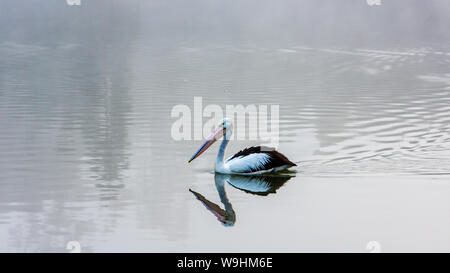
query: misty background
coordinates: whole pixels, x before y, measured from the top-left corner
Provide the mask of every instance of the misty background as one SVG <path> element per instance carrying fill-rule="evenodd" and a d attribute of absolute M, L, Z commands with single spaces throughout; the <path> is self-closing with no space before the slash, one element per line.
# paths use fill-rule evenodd
<path fill-rule="evenodd" d="M 442 0 L 385 0 L 378 6 L 369 6 L 365 0 L 321 1 L 304 1 L 288 0 L 284 1 L 246 0 L 233 2 L 212 0 L 175 1 L 153 1 L 87 0 L 81 1 L 81 6 L 68 6 L 64 0 L 56 0 L 40 1 L 2 0 L 0 4 L 0 34 L 3 41 L 8 40 L 44 43 L 48 45 L 83 41 L 85 43 L 100 41 L 107 43 L 129 39 L 134 36 L 139 36 L 153 44 L 170 47 L 183 44 L 228 43 L 235 44 L 255 41 L 265 44 L 290 43 L 348 45 L 365 46 L 423 44 L 448 43 L 450 36 L 448 29 L 450 2 Z"/>

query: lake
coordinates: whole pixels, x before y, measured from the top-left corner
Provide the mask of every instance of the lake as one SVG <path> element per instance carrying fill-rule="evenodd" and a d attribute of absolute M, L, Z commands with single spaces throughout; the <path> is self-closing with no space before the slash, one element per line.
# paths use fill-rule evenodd
<path fill-rule="evenodd" d="M 221 2 L 193 1 L 189 6 L 178 0 L 173 5 L 160 1 L 81 1 L 80 7 L 62 2 L 7 1 L 1 3 L 0 79 L 0 252 L 68 252 L 67 243 L 78 241 L 82 252 L 370 252 L 374 243 L 382 252 L 450 252 L 450 238 L 450 88 L 449 5 L 442 1 L 426 6 L 418 1 L 405 8 L 405 0 L 372 7 L 361 1 L 343 1 L 342 5 L 328 1 L 328 9 L 313 1 L 291 1 L 279 6 L 269 2 L 245 1 L 230 8 Z M 204 105 L 279 105 L 279 151 L 299 165 L 288 177 L 246 178 L 214 174 L 214 161 L 219 145 L 215 145 L 188 165 L 188 160 L 202 142 L 198 140 L 174 140 L 171 134 L 173 107 L 181 104 L 193 107 L 195 97 L 201 97 Z M 261 142 L 247 139 L 230 141 L 227 156 Z M 405 17 L 396 18 L 395 8 L 404 7 Z M 346 8 L 354 5 L 353 13 Z"/>

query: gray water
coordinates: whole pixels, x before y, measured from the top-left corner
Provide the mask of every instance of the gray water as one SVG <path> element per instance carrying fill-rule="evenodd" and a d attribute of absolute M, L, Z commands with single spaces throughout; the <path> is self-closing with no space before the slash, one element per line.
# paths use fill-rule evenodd
<path fill-rule="evenodd" d="M 368 252 L 367 244 L 375 240 L 384 252 L 411 251 L 450 251 L 450 68 L 450 52 L 447 15 L 450 10 L 447 1 L 384 1 L 380 7 L 370 7 L 363 1 L 291 1 L 278 6 L 270 2 L 246 1 L 231 7 L 220 2 L 194 1 L 188 5 L 180 1 L 170 4 L 160 1 L 81 1 L 81 6 L 69 6 L 63 1 L 1 1 L 0 12 L 0 252 L 67 252 L 68 241 L 79 241 L 82 252 L 184 252 L 244 252 L 339 251 Z M 218 144 L 190 164 L 186 161 L 202 142 L 198 141 L 175 141 L 171 136 L 171 109 L 179 103 L 193 107 L 194 96 L 201 96 L 204 104 L 280 105 L 280 151 L 293 161 L 300 162 L 294 174 L 283 181 L 243 181 L 235 177 L 214 176 L 213 170 Z M 227 150 L 230 155 L 259 141 L 232 141 Z M 269 191 L 257 194 L 243 187 L 257 188 Z"/>

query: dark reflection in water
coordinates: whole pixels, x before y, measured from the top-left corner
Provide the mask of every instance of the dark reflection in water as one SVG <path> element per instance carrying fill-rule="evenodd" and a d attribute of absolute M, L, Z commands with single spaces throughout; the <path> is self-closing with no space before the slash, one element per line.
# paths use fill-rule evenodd
<path fill-rule="evenodd" d="M 222 203 L 225 209 L 223 209 L 218 205 L 210 201 L 199 193 L 189 189 L 194 195 L 224 226 L 233 226 L 236 221 L 236 215 L 231 203 L 226 195 L 225 186 L 225 182 L 226 182 L 235 188 L 251 194 L 265 196 L 276 193 L 279 188 L 292 177 L 286 175 L 280 176 L 253 176 L 231 175 L 220 174 L 216 173 L 214 177 L 216 188 Z"/>

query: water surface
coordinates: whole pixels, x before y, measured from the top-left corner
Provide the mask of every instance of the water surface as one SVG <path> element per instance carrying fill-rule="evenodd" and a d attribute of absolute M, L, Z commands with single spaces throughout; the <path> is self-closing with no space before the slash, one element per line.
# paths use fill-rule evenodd
<path fill-rule="evenodd" d="M 77 7 L 44 4 L 36 14 L 37 3 L 23 9 L 34 16 L 25 17 L 16 31 L 1 28 L 5 38 L 0 42 L 0 251 L 66 252 L 67 241 L 79 241 L 83 251 L 214 252 L 366 251 L 367 242 L 378 241 L 384 251 L 450 251 L 450 198 L 450 48 L 439 32 L 443 24 L 436 8 L 433 32 L 423 36 L 420 28 L 412 26 L 406 40 L 399 41 L 388 35 L 368 38 L 383 41 L 378 44 L 348 43 L 343 32 L 347 27 L 353 35 L 366 32 L 342 23 L 336 25 L 336 37 L 331 31 L 319 33 L 287 26 L 284 16 L 276 17 L 267 32 L 257 32 L 257 18 L 248 16 L 251 9 L 245 6 L 242 13 L 228 10 L 204 29 L 200 28 L 220 7 L 202 7 L 211 14 L 184 21 L 194 10 L 181 12 L 180 18 L 172 14 L 170 19 L 149 19 L 160 11 L 167 15 L 170 9 L 162 4 L 133 1 L 126 5 L 103 3 L 105 9 L 99 12 L 92 3 Z M 218 144 L 190 164 L 186 162 L 199 145 L 200 141 L 174 141 L 171 136 L 171 108 L 178 104 L 193 106 L 193 96 L 202 96 L 204 104 L 269 104 L 280 105 L 280 151 L 299 165 L 294 176 L 272 187 L 265 181 L 245 181 L 215 176 L 212 170 Z M 232 141 L 228 149 L 229 156 L 258 141 Z M 12 12 L 1 20 L 13 26 L 16 20 L 12 2 L 2 4 Z M 338 22 L 346 16 L 329 9 Z M 309 11 L 314 10 L 313 1 L 306 1 Z M 326 29 L 331 26 L 322 22 L 316 27 Z M 368 7 L 359 5 L 357 10 L 364 13 Z M 373 17 L 352 19 L 372 22 Z M 383 33 L 381 23 L 373 31 Z M 38 19 L 53 18 L 45 24 Z M 383 15 L 389 19 L 389 7 Z M 279 12 L 289 12 L 287 6 Z"/>

